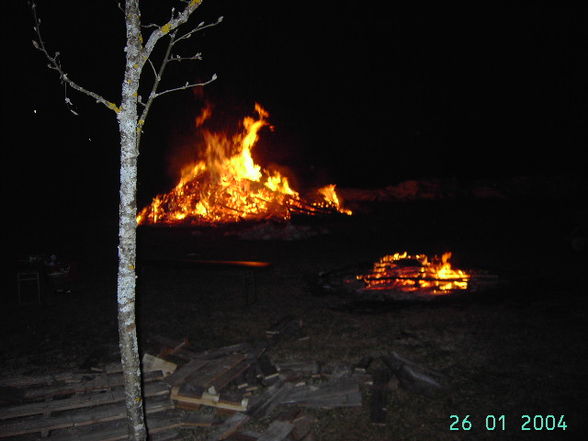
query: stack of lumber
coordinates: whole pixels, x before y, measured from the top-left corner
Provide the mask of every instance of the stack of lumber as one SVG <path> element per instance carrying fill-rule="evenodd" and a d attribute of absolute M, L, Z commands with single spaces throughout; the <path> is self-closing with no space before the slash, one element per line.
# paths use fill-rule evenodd
<path fill-rule="evenodd" d="M 3 402 L 7 405 L 0 408 L 0 438 L 19 439 L 25 440 L 46 438 L 59 441 L 74 440 L 86 441 L 101 440 L 127 440 L 126 410 L 124 400 L 123 377 L 121 372 L 104 372 L 99 374 L 95 373 L 70 373 L 33 377 L 19 377 L 2 379 L 0 386 L 4 392 Z M 170 392 L 169 386 L 162 381 L 164 374 L 160 371 L 151 371 L 144 374 L 144 401 L 149 431 L 156 440 L 172 439 L 176 434 L 175 429 L 182 424 L 169 396 Z"/>
<path fill-rule="evenodd" d="M 350 366 L 343 375 L 324 369 L 315 361 L 285 360 L 275 362 L 269 354 L 271 348 L 280 343 L 294 340 L 299 341 L 307 339 L 302 330 L 302 322 L 292 317 L 286 317 L 270 327 L 262 340 L 231 345 L 198 352 L 192 350 L 185 344 L 172 341 L 159 337 L 155 339 L 165 347 L 159 349 L 159 355 L 164 358 L 178 360 L 179 367 L 163 380 L 171 389 L 171 398 L 177 408 L 191 414 L 183 419 L 184 427 L 208 427 L 208 441 L 225 440 L 298 441 L 311 439 L 314 419 L 304 413 L 303 408 L 327 408 L 358 406 L 362 405 L 360 385 L 365 379 L 365 375 L 357 375 Z M 268 426 L 261 433 L 244 429 L 250 421 L 263 421 Z"/>
<path fill-rule="evenodd" d="M 364 357 L 354 365 L 321 366 L 317 361 L 273 360 L 269 353 L 272 347 L 283 341 L 304 339 L 301 321 L 288 317 L 269 328 L 263 340 L 235 344 L 202 351 L 193 351 L 187 340 L 177 342 L 161 337 L 155 337 L 159 348 L 142 356 L 146 420 L 151 440 L 170 440 L 183 438 L 182 429 L 202 428 L 207 431 L 208 441 L 230 440 L 239 441 L 311 441 L 314 419 L 304 413 L 304 409 L 326 409 L 362 406 L 362 389 L 368 392 L 371 421 L 375 424 L 385 424 L 388 403 L 391 397 L 391 379 L 395 379 L 398 385 L 409 391 L 431 396 L 443 389 L 444 378 L 437 372 L 424 368 L 394 352 L 384 355 Z M 127 428 L 123 381 L 120 364 L 112 364 L 81 373 L 67 373 L 35 377 L 6 378 L 0 381 L 0 439 L 65 441 L 69 440 L 92 441 L 127 440 Z M 265 423 L 266 429 L 260 433 L 246 430 L 250 421 Z"/>

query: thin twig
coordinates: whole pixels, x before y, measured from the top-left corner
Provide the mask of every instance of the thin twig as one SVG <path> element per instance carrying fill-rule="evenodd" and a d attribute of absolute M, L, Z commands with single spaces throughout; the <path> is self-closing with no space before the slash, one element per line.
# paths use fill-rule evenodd
<path fill-rule="evenodd" d="M 164 73 L 165 69 L 170 61 L 180 61 L 183 59 L 200 60 L 202 55 L 198 54 L 190 58 L 186 57 L 174 57 L 170 56 L 172 47 L 180 40 L 185 39 L 187 35 L 195 31 L 195 29 L 176 39 L 176 29 L 187 21 L 193 11 L 200 5 L 201 1 L 195 0 L 187 2 L 186 8 L 174 18 L 175 9 L 172 9 L 172 15 L 170 20 L 167 24 L 152 32 L 143 50 L 143 55 L 144 59 L 148 60 L 154 73 L 155 79 L 148 97 L 144 107 L 138 122 L 138 140 L 139 142 L 143 126 L 153 102 L 156 98 L 169 93 L 209 84 L 217 78 L 216 73 L 208 81 L 196 83 L 187 83 L 182 86 L 158 92 L 158 88 Z M 169 34 L 170 39 L 166 51 L 158 71 L 157 72 L 150 57 L 152 51 L 155 45 L 163 36 Z M 216 23 L 206 26 L 207 27 L 215 26 L 223 20 L 221 16 Z M 202 23 L 198 26 L 203 28 Z"/>
<path fill-rule="evenodd" d="M 143 49 L 143 56 L 145 60 L 150 56 L 157 42 L 164 36 L 178 28 L 180 26 L 187 22 L 193 12 L 199 7 L 203 0 L 192 0 L 187 3 L 185 8 L 177 16 L 173 17 L 173 12 L 172 17 L 168 22 L 151 33 Z"/>
<path fill-rule="evenodd" d="M 182 57 L 178 55 L 170 57 L 169 61 L 179 61 L 177 62 L 184 61 L 192 61 L 196 60 L 197 61 L 201 61 L 202 59 L 202 54 L 200 53 L 198 53 L 191 57 Z"/>
<path fill-rule="evenodd" d="M 57 51 L 53 56 L 49 53 L 42 38 L 40 27 L 40 21 L 36 12 L 36 4 L 32 1 L 31 8 L 33 13 L 34 23 L 34 28 L 38 38 L 38 41 L 34 40 L 32 42 L 34 47 L 43 53 L 49 62 L 48 67 L 58 72 L 61 80 L 72 88 L 93 98 L 99 103 L 104 105 L 112 111 L 119 112 L 119 108 L 115 103 L 111 102 L 94 92 L 89 90 L 70 79 L 67 74 L 62 68 L 58 58 L 60 54 Z M 71 101 L 66 97 L 66 104 L 71 105 Z"/>
<path fill-rule="evenodd" d="M 182 40 L 190 38 L 194 33 L 219 25 L 223 20 L 223 16 L 220 16 L 217 20 L 217 21 L 213 23 L 205 24 L 202 22 L 197 26 L 188 32 L 177 38 L 175 43 L 177 43 Z"/>
<path fill-rule="evenodd" d="M 195 83 L 187 83 L 183 86 L 178 87 L 171 89 L 166 90 L 155 94 L 154 98 L 156 98 L 166 94 L 169 93 L 177 91 L 186 90 L 186 89 L 200 86 L 204 86 L 209 84 L 216 80 L 218 78 L 216 74 L 213 74 L 209 80 L 203 82 Z"/>

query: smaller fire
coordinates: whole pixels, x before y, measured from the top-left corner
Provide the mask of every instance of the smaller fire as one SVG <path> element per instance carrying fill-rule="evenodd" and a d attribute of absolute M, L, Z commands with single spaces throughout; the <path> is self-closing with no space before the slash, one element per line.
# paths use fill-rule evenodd
<path fill-rule="evenodd" d="M 403 292 L 419 292 L 431 294 L 445 294 L 467 290 L 470 278 L 469 274 L 462 270 L 452 268 L 450 261 L 452 253 L 448 251 L 441 256 L 434 256 L 430 258 L 423 254 L 417 254 L 411 255 L 406 252 L 383 256 L 375 263 L 370 273 L 356 276 L 356 279 L 364 281 L 366 290 L 393 290 Z"/>

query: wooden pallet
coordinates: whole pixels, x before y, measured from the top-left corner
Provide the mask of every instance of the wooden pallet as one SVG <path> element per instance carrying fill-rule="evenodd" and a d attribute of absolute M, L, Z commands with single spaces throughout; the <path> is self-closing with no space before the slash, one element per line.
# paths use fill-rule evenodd
<path fill-rule="evenodd" d="M 0 407 L 0 439 L 66 441 L 123 440 L 127 439 L 127 415 L 124 401 L 125 397 L 121 373 L 66 373 L 53 376 L 12 378 L 2 380 L 2 387 L 13 392 L 16 402 Z M 159 440 L 173 439 L 174 429 L 179 428 L 182 422 L 170 398 L 170 386 L 162 381 L 163 375 L 160 371 L 144 373 L 144 387 L 146 422 L 151 434 L 156 435 Z"/>

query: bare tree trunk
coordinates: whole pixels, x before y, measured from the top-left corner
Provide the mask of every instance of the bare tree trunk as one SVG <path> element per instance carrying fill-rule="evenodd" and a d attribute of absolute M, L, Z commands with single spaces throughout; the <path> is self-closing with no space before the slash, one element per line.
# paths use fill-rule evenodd
<path fill-rule="evenodd" d="M 137 114 L 137 102 L 140 74 L 144 60 L 140 60 L 142 46 L 140 28 L 140 16 L 138 0 L 127 0 L 125 13 L 127 33 L 126 62 L 121 105 L 117 115 L 121 142 L 119 225 L 119 244 L 118 251 L 119 257 L 117 290 L 119 335 L 119 343 L 124 380 L 129 431 L 129 440 L 142 441 L 146 439 L 146 431 L 141 381 L 141 371 L 137 338 L 135 312 L 135 295 L 136 277 L 135 273 L 136 255 L 136 200 L 138 147 Z"/>
<path fill-rule="evenodd" d="M 57 71 L 63 84 L 89 96 L 117 114 L 121 143 L 118 266 L 117 291 L 119 342 L 125 389 L 129 439 L 135 441 L 144 441 L 147 437 L 142 391 L 141 369 L 138 346 L 135 309 L 136 265 L 136 214 L 137 164 L 140 134 L 148 112 L 154 99 L 165 94 L 208 84 L 216 79 L 216 74 L 206 82 L 186 83 L 182 86 L 160 91 L 158 87 L 166 66 L 170 61 L 201 60 L 200 53 L 187 57 L 171 54 L 171 49 L 177 42 L 189 39 L 194 33 L 219 24 L 223 17 L 210 24 L 201 23 L 176 38 L 177 28 L 187 23 L 191 15 L 201 4 L 202 0 L 185 1 L 185 7 L 180 11 L 172 10 L 171 19 L 160 27 L 151 24 L 152 31 L 145 43 L 142 36 L 139 0 L 125 0 L 126 48 L 126 60 L 120 106 L 87 89 L 70 79 L 62 68 L 58 52 L 49 53 L 41 36 L 40 21 L 37 15 L 35 2 L 31 2 L 35 30 L 38 40 L 32 41 L 34 47 L 43 53 L 49 62 L 49 68 Z M 156 74 L 147 101 L 139 103 L 144 107 L 139 118 L 138 112 L 140 79 L 145 63 L 149 60 L 155 73 L 155 67 L 149 58 L 156 44 L 164 35 L 170 38 L 165 56 Z M 70 99 L 66 97 L 66 102 L 74 114 Z"/>
<path fill-rule="evenodd" d="M 125 388 L 126 404 L 129 426 L 130 439 L 138 441 L 146 439 L 146 433 L 142 395 L 140 363 L 137 338 L 135 312 L 135 294 L 136 228 L 136 191 L 137 159 L 136 134 L 127 132 L 132 125 L 124 122 L 131 118 L 132 111 L 120 111 L 119 120 L 121 139 L 121 165 L 119 217 L 119 248 L 118 281 L 117 288 L 119 343 Z"/>

